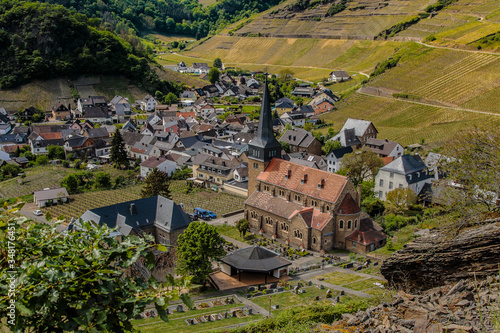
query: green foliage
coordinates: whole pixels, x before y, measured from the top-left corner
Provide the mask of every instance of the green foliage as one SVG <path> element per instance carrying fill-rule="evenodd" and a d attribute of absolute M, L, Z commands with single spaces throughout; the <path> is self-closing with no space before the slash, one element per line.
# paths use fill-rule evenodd
<path fill-rule="evenodd" d="M 163 99 L 165 104 L 170 105 L 178 103 L 178 99 L 176 95 L 174 93 L 170 92 Z"/>
<path fill-rule="evenodd" d="M 186 165 L 184 165 L 182 169 L 178 169 L 171 175 L 172 180 L 184 180 L 190 177 L 192 170 Z"/>
<path fill-rule="evenodd" d="M 110 162 L 117 167 L 120 168 L 123 166 L 127 166 L 129 165 L 127 153 L 125 149 L 125 143 L 122 136 L 120 131 L 117 128 L 111 142 L 112 146 L 110 150 Z"/>
<path fill-rule="evenodd" d="M 212 67 L 209 71 L 208 74 L 209 81 L 213 84 L 218 81 L 219 81 L 220 76 L 220 72 L 216 67 Z"/>
<path fill-rule="evenodd" d="M 341 170 L 340 168 L 339 173 L 342 172 L 349 177 L 355 186 L 359 185 L 364 181 L 374 177 L 378 173 L 378 169 L 384 165 L 382 159 L 376 154 L 369 150 L 360 150 L 352 153 L 346 154 L 343 156 L 341 161 L 342 165 Z"/>
<path fill-rule="evenodd" d="M 81 164 L 82 164 L 81 160 L 76 160 L 74 164 L 74 168 L 76 169 L 80 169 Z"/>
<path fill-rule="evenodd" d="M 16 165 L 10 164 L 5 164 L 1 169 L 1 173 L 5 178 L 5 176 L 16 177 L 21 171 L 20 167 Z"/>
<path fill-rule="evenodd" d="M 327 155 L 332 151 L 341 148 L 342 146 L 339 140 L 329 140 L 322 146 L 322 150 L 323 154 Z"/>
<path fill-rule="evenodd" d="M 45 218 L 47 222 L 51 222 L 52 221 L 52 217 L 50 213 L 50 211 L 47 211 L 46 215 L 45 213 Z"/>
<path fill-rule="evenodd" d="M 369 200 L 364 200 L 362 203 L 362 207 L 369 215 L 373 217 L 375 216 L 379 216 L 383 214 L 385 210 L 385 206 L 383 202 L 381 200 L 377 199 L 367 199 Z"/>
<path fill-rule="evenodd" d="M 49 160 L 49 157 L 46 155 L 38 155 L 35 161 L 37 165 L 44 165 L 48 164 Z"/>
<path fill-rule="evenodd" d="M 394 93 L 391 95 L 395 98 L 401 98 L 408 99 L 419 100 L 422 98 L 419 96 L 406 93 Z"/>
<path fill-rule="evenodd" d="M 439 0 L 434 4 L 430 5 L 425 8 L 425 12 L 430 13 L 439 11 L 457 0 Z"/>
<path fill-rule="evenodd" d="M 374 72 L 369 76 L 373 77 L 379 75 L 383 73 L 388 69 L 395 67 L 401 58 L 401 55 L 393 55 L 387 59 L 377 64 L 377 65 Z"/>
<path fill-rule="evenodd" d="M 51 145 L 47 147 L 48 153 L 48 158 L 52 160 L 53 159 L 64 159 L 65 157 L 65 153 L 64 148 L 60 146 Z"/>
<path fill-rule="evenodd" d="M 386 201 L 394 205 L 402 207 L 406 207 L 409 205 L 415 204 L 417 200 L 417 196 L 414 191 L 409 188 L 398 188 L 389 192 L 386 197 Z"/>
<path fill-rule="evenodd" d="M 161 171 L 156 168 L 155 167 L 147 177 L 146 177 L 144 186 L 141 192 L 141 197 L 145 198 L 158 195 L 171 199 L 170 189 L 169 188 L 170 184 L 170 180 L 169 176 L 165 173 Z"/>
<path fill-rule="evenodd" d="M 14 289 L 16 312 L 15 324 L 9 328 L 14 332 L 34 331 L 59 332 L 65 331 L 72 332 L 78 331 L 123 332 L 132 330 L 131 320 L 145 310 L 146 306 L 154 303 L 159 312 L 164 314 L 169 301 L 179 299 L 179 290 L 187 285 L 189 280 L 180 281 L 179 289 L 173 278 L 169 279 L 168 288 L 164 288 L 152 278 L 146 281 L 126 274 L 129 267 L 140 262 L 143 269 L 153 269 L 155 259 L 152 250 L 160 249 L 148 239 L 140 238 L 135 236 L 125 237 L 121 240 L 109 236 L 113 230 L 105 226 L 98 226 L 85 222 L 81 228 L 64 235 L 57 232 L 55 226 L 29 222 L 23 218 L 2 216 L 0 226 L 0 247 L 8 249 L 7 241 L 13 241 L 6 230 L 14 230 L 16 246 L 16 269 Z M 10 277 L 7 260 L 1 260 L 0 280 L 1 286 L 8 286 Z M 5 292 L 0 298 L 0 316 L 7 318 L 9 298 Z M 183 295 L 182 300 L 190 300 Z"/>
<path fill-rule="evenodd" d="M 244 219 L 241 219 L 237 222 L 236 227 L 240 233 L 240 236 L 244 238 L 246 233 L 250 231 L 250 224 L 248 220 Z"/>
<path fill-rule="evenodd" d="M 95 179 L 94 186 L 96 189 L 107 189 L 111 187 L 111 178 L 109 173 L 107 172 L 99 172 L 95 175 Z"/>
<path fill-rule="evenodd" d="M 330 8 L 328 10 L 325 16 L 328 17 L 328 16 L 332 16 L 343 11 L 347 8 L 347 2 L 350 0 L 341 0 L 339 1 L 341 2 L 332 4 Z"/>
<path fill-rule="evenodd" d="M 214 59 L 213 63 L 213 67 L 215 67 L 219 69 L 221 69 L 223 65 L 223 64 L 220 58 L 215 58 L 217 59 Z"/>
<path fill-rule="evenodd" d="M 209 275 L 212 271 L 212 261 L 218 260 L 226 254 L 224 248 L 225 240 L 220 236 L 215 227 L 204 222 L 195 221 L 190 223 L 187 229 L 178 237 L 177 258 L 177 263 L 176 270 L 179 275 L 192 275 L 195 282 L 204 284 Z"/>
<path fill-rule="evenodd" d="M 62 187 L 66 188 L 66 189 L 70 195 L 77 192 L 79 184 L 78 182 L 78 178 L 74 175 L 76 174 L 70 174 L 68 175 L 62 179 L 61 184 Z"/>
<path fill-rule="evenodd" d="M 386 38 L 395 36 L 398 33 L 409 28 L 411 26 L 419 22 L 421 18 L 420 16 L 414 16 L 402 22 L 400 22 L 383 31 L 379 33 L 378 37 Z"/>
<path fill-rule="evenodd" d="M 291 151 L 289 143 L 285 142 L 280 142 L 281 146 L 281 149 L 287 153 L 290 153 Z"/>

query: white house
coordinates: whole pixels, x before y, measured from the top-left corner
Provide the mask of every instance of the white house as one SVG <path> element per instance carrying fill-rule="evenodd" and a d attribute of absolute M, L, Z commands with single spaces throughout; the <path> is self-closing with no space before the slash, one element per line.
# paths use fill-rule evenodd
<path fill-rule="evenodd" d="M 155 110 L 155 106 L 159 105 L 155 98 L 148 94 L 140 104 L 141 110 L 149 112 L 151 112 Z"/>
<path fill-rule="evenodd" d="M 341 160 L 345 154 L 348 154 L 353 152 L 353 151 L 352 147 L 348 146 L 349 147 L 343 147 L 332 151 L 326 156 L 327 164 L 327 171 L 329 172 L 336 173 L 340 170 L 341 166 Z"/>
<path fill-rule="evenodd" d="M 164 157 L 151 157 L 146 160 L 140 164 L 140 172 L 142 178 L 146 178 L 155 168 L 162 172 L 163 172 L 170 176 L 176 171 L 177 165 L 174 161 L 169 160 Z"/>
<path fill-rule="evenodd" d="M 242 165 L 234 170 L 233 174 L 233 178 L 238 182 L 243 182 L 248 181 L 248 167 Z"/>
<path fill-rule="evenodd" d="M 425 164 L 417 157 L 410 155 L 402 155 L 387 165 L 379 169 L 379 171 L 375 178 L 375 186 L 374 190 L 376 197 L 382 200 L 385 200 L 388 192 L 398 188 L 410 188 L 414 193 L 418 195 L 426 183 L 429 185 L 434 178 L 433 174 L 429 172 Z"/>
<path fill-rule="evenodd" d="M 332 82 L 342 82 L 351 79 L 351 76 L 346 72 L 348 71 L 332 71 L 330 74 L 329 81 Z"/>
<path fill-rule="evenodd" d="M 59 201 L 63 202 L 67 202 L 69 195 L 66 188 L 58 188 L 52 189 L 48 188 L 50 189 L 45 189 L 41 191 L 34 191 L 34 203 L 40 207 L 45 207 L 49 202 L 51 203 Z"/>

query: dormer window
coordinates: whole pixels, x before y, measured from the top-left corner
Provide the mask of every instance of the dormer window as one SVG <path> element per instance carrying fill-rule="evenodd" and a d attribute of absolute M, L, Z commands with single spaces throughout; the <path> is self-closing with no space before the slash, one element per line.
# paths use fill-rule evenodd
<path fill-rule="evenodd" d="M 324 187 L 325 183 L 325 179 L 321 179 L 320 183 L 318 183 L 318 188 L 321 189 Z"/>
<path fill-rule="evenodd" d="M 285 179 L 290 179 L 291 175 L 291 170 L 289 170 L 288 170 L 286 175 L 285 173 Z"/>
<path fill-rule="evenodd" d="M 304 174 L 302 179 L 301 180 L 301 184 L 303 184 L 307 182 L 308 175 L 306 174 Z"/>

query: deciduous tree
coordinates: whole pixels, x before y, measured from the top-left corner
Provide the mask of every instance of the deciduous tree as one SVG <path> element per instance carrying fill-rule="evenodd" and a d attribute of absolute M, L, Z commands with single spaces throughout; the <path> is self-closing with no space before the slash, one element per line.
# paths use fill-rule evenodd
<path fill-rule="evenodd" d="M 341 169 L 338 173 L 343 173 L 347 175 L 356 186 L 360 184 L 365 180 L 369 179 L 370 177 L 374 178 L 378 171 L 378 169 L 384 165 L 383 161 L 376 154 L 369 150 L 362 149 L 348 154 L 344 155 L 341 161 L 342 165 Z"/>
<path fill-rule="evenodd" d="M 216 58 L 213 62 L 213 67 L 215 67 L 219 69 L 221 69 L 223 65 L 222 60 L 220 58 Z"/>
<path fill-rule="evenodd" d="M 250 225 L 248 220 L 244 219 L 240 219 L 237 223 L 236 226 L 240 234 L 240 236 L 245 237 L 246 234 L 249 230 L 250 232 Z"/>
<path fill-rule="evenodd" d="M 194 281 L 204 284 L 212 270 L 212 261 L 218 260 L 225 255 L 224 247 L 225 240 L 220 236 L 215 227 L 204 222 L 195 221 L 190 223 L 187 229 L 178 237 L 177 258 L 177 265 L 176 269 L 179 274 L 184 275 L 192 275 Z"/>
<path fill-rule="evenodd" d="M 56 227 L 43 224 L 30 222 L 24 218 L 2 216 L 0 223 L 0 246 L 5 250 L 11 237 L 7 230 L 15 230 L 16 254 L 14 268 L 9 267 L 7 260 L 1 260 L 0 283 L 4 286 L 12 285 L 14 296 L 9 299 L 8 293 L 3 293 L 0 297 L 0 315 L 7 320 L 11 312 L 8 306 L 14 303 L 16 315 L 9 329 L 14 332 L 77 332 L 123 332 L 132 330 L 132 320 L 145 310 L 146 306 L 154 303 L 161 319 L 167 320 L 165 310 L 170 300 L 183 299 L 188 306 L 193 306 L 192 301 L 171 285 L 164 287 L 151 278 L 147 280 L 131 277 L 129 268 L 135 264 L 139 264 L 147 270 L 153 268 L 155 260 L 152 250 L 167 250 L 164 246 L 152 244 L 152 237 L 146 239 L 133 236 L 125 236 L 120 240 L 110 236 L 113 230 L 105 226 L 99 226 L 87 222 L 77 229 L 64 235 L 56 231 Z M 181 284 L 186 285 L 189 280 L 182 280 Z M 11 284 L 11 278 L 17 279 Z"/>
<path fill-rule="evenodd" d="M 218 81 L 219 81 L 220 76 L 220 72 L 217 68 L 213 67 L 209 70 L 208 75 L 209 81 L 213 84 L 214 84 Z"/>

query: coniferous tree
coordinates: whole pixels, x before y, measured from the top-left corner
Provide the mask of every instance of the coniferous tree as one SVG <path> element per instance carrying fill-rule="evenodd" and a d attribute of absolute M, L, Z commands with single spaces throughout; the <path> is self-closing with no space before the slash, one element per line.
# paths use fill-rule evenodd
<path fill-rule="evenodd" d="M 156 168 L 154 168 L 152 172 L 146 178 L 144 187 L 141 191 L 141 197 L 145 198 L 153 196 L 160 195 L 166 198 L 171 199 L 170 188 L 169 190 L 170 182 L 170 177 L 165 173 L 161 171 Z"/>
<path fill-rule="evenodd" d="M 120 168 L 123 165 L 128 166 L 128 159 L 124 141 L 119 129 L 116 129 L 113 137 L 111 142 L 112 146 L 110 152 L 110 159 L 111 163 Z"/>

